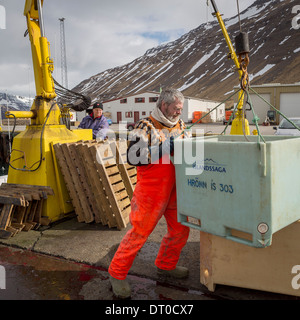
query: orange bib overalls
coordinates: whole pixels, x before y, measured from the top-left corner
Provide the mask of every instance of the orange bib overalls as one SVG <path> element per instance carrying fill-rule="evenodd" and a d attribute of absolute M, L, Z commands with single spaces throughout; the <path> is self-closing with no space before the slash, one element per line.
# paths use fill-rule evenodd
<path fill-rule="evenodd" d="M 121 280 L 125 279 L 139 250 L 140 250 L 162 216 L 166 218 L 168 232 L 162 240 L 155 264 L 159 269 L 170 270 L 175 269 L 177 263 L 182 249 L 186 243 L 189 235 L 189 228 L 177 222 L 177 206 L 176 197 L 175 168 L 172 162 L 168 161 L 169 155 L 164 155 L 159 162 L 137 167 L 137 182 L 131 202 L 131 207 L 130 220 L 132 227 L 123 238 L 116 253 L 109 267 L 109 272 L 112 277 Z M 155 127 L 157 128 L 160 123 L 155 123 Z"/>

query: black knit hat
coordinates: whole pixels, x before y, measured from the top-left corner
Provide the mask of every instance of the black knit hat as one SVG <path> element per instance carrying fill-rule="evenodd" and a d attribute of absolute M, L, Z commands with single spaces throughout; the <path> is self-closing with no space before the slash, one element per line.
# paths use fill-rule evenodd
<path fill-rule="evenodd" d="M 94 102 L 93 109 L 98 108 L 102 109 L 103 111 L 103 104 L 100 102 L 96 102 L 95 104 Z"/>

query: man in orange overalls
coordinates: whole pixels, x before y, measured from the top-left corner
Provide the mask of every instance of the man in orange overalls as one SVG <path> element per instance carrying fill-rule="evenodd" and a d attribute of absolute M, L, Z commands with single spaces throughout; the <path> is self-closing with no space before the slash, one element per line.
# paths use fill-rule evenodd
<path fill-rule="evenodd" d="M 189 228 L 177 222 L 177 209 L 175 175 L 175 168 L 168 155 L 174 151 L 173 139 L 181 135 L 186 126 L 180 118 L 185 97 L 176 89 L 167 89 L 162 92 L 150 117 L 140 120 L 133 131 L 127 155 L 129 163 L 137 166 L 137 182 L 131 203 L 130 219 L 132 227 L 124 237 L 109 267 L 110 280 L 114 294 L 120 298 L 128 298 L 131 294 L 131 289 L 126 277 L 138 252 L 142 247 L 162 216 L 166 219 L 168 231 L 162 240 L 161 245 L 155 263 L 159 274 L 179 278 L 184 278 L 188 276 L 188 268 L 177 266 L 181 251 L 187 241 L 189 234 Z"/>

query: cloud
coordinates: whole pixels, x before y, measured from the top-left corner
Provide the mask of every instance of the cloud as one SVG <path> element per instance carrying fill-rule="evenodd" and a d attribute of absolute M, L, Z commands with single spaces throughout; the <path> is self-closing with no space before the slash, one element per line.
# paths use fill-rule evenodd
<path fill-rule="evenodd" d="M 51 55 L 54 61 L 55 70 L 54 75 L 57 81 L 61 82 L 60 57 L 60 39 L 59 18 L 64 17 L 69 88 L 73 87 L 83 80 L 104 70 L 128 63 L 142 55 L 149 49 L 157 46 L 161 43 L 173 40 L 213 18 L 204 0 L 150 0 L 88 0 L 84 1 L 78 0 L 44 0 L 43 12 L 44 16 L 45 33 L 51 45 Z M 26 20 L 23 14 L 25 1 L 15 0 L 2 0 L 1 4 L 6 10 L 6 30 L 0 29 L 0 41 L 1 45 L 0 58 L 0 91 L 17 94 L 34 96 L 34 82 L 29 38 L 23 36 L 26 29 Z M 230 0 L 232 6 L 228 5 L 229 1 L 217 0 L 219 11 L 223 13 L 225 18 L 236 14 L 236 0 Z M 240 0 L 241 12 L 250 3 L 245 0 Z"/>

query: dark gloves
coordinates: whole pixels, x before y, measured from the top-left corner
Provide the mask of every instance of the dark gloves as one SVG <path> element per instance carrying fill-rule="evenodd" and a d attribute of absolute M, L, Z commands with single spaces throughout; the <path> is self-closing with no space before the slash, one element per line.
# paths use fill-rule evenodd
<path fill-rule="evenodd" d="M 167 139 L 162 143 L 161 143 L 159 147 L 161 148 L 161 155 L 168 154 L 172 154 L 174 151 L 174 137 L 172 136 L 168 139 Z"/>
<path fill-rule="evenodd" d="M 149 151 L 151 155 L 151 162 L 155 162 L 156 161 L 164 155 L 167 154 L 171 155 L 174 151 L 174 138 L 172 135 L 171 137 L 167 139 L 163 142 L 158 145 L 149 147 Z"/>

